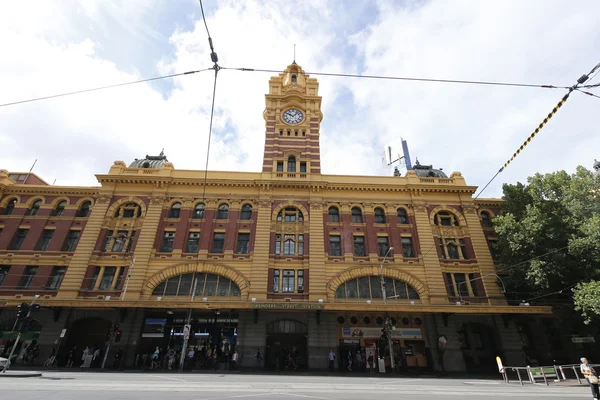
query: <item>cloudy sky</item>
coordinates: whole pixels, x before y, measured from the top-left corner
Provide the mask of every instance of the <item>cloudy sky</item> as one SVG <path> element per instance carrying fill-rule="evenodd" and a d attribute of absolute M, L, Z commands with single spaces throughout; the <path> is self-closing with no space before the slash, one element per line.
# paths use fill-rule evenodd
<path fill-rule="evenodd" d="M 297 61 L 306 71 L 473 80 L 505 81 L 569 86 L 600 61 L 600 2 L 592 0 L 573 2 L 553 0 L 466 1 L 270 0 L 204 0 L 208 25 L 222 66 L 283 70 L 293 59 L 293 44 L 297 44 Z M 388 174 L 381 164 L 384 145 L 407 139 L 412 158 L 450 171 L 461 171 L 469 184 L 483 186 L 563 96 L 564 90 L 458 85 L 431 83 L 319 77 L 324 117 L 321 132 L 322 172 L 329 174 L 371 175 Z M 0 103 L 211 67 L 208 45 L 197 0 L 86 0 L 20 1 L 0 0 L 0 54 Z M 205 165 L 213 71 L 194 75 L 32 103 L 0 107 L 0 169 L 25 172 L 37 158 L 36 174 L 58 185 L 95 185 L 95 173 L 106 173 L 115 160 L 129 161 L 164 150 L 178 169 L 203 169 Z M 209 170 L 260 171 L 264 141 L 264 98 L 270 73 L 227 71 L 219 72 L 214 129 Z M 517 182 L 536 172 L 573 171 L 578 164 L 591 168 L 594 158 L 600 158 L 600 134 L 597 121 L 600 100 L 575 92 L 555 117 L 486 192 L 484 197 L 500 195 L 502 182 Z"/>

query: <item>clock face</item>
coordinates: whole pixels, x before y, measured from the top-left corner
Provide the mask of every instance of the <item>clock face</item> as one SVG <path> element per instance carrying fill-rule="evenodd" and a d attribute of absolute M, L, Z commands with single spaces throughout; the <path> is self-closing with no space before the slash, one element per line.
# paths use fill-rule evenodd
<path fill-rule="evenodd" d="M 282 116 L 284 121 L 289 124 L 298 124 L 302 121 L 304 116 L 303 115 L 302 111 L 295 109 L 292 108 L 285 111 Z"/>

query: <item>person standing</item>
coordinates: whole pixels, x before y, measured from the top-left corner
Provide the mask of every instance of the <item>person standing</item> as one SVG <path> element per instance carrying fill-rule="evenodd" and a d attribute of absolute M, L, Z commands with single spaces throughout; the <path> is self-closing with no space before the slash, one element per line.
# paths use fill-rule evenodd
<path fill-rule="evenodd" d="M 150 369 L 158 369 L 159 365 L 160 351 L 160 349 L 157 345 L 156 348 L 152 356 L 152 360 Z"/>
<path fill-rule="evenodd" d="M 330 348 L 329 357 L 328 355 L 329 363 L 329 368 L 330 372 L 332 372 L 334 371 L 335 353 L 332 348 L 331 350 Z"/>
<path fill-rule="evenodd" d="M 173 348 L 169 348 L 167 352 L 168 366 L 168 370 L 172 370 L 172 366 L 175 361 L 175 356 L 176 354 L 174 349 Z"/>
<path fill-rule="evenodd" d="M 580 366 L 580 371 L 585 377 L 591 389 L 594 400 L 600 399 L 600 394 L 598 385 L 599 381 L 596 373 L 593 367 L 589 364 L 588 360 L 583 356 L 580 360 L 582 364 Z"/>
<path fill-rule="evenodd" d="M 234 350 L 234 351 L 231 358 L 231 370 L 235 370 L 236 368 L 237 363 L 238 359 L 238 354 L 237 350 Z"/>
<path fill-rule="evenodd" d="M 353 360 L 353 356 L 351 351 L 350 350 L 348 351 L 347 360 L 348 364 L 347 369 L 350 371 L 352 371 Z"/>
<path fill-rule="evenodd" d="M 255 358 L 256 367 L 260 368 L 262 364 L 262 356 L 260 352 L 260 349 L 257 349 L 257 351 L 254 358 Z"/>
<path fill-rule="evenodd" d="M 368 358 L 367 360 L 370 374 L 374 374 L 373 369 L 374 358 L 372 350 L 369 354 Z"/>

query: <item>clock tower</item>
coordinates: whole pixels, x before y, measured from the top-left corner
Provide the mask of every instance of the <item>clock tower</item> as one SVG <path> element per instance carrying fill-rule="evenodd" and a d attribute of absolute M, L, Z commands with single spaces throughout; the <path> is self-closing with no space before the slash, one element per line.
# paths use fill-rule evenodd
<path fill-rule="evenodd" d="M 322 120 L 321 105 L 321 99 L 318 95 L 318 81 L 314 78 L 310 78 L 295 61 L 278 76 L 271 78 L 269 82 L 269 92 L 266 96 L 266 108 L 264 114 L 266 125 L 266 137 L 262 172 L 274 172 L 290 178 L 297 177 L 305 177 L 309 174 L 317 174 L 321 173 L 319 138 L 320 124 Z"/>

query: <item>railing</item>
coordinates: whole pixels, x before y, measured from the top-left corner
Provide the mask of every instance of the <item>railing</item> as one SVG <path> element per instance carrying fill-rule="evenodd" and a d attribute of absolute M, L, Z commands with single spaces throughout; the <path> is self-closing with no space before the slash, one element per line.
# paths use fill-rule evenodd
<path fill-rule="evenodd" d="M 576 379 L 580 385 L 586 378 L 580 375 L 578 371 L 580 368 L 580 364 L 568 364 L 566 365 L 538 366 L 534 367 L 529 366 L 521 367 L 504 366 L 501 371 L 503 378 L 506 383 L 510 383 L 509 373 L 514 373 L 512 378 L 516 377 L 521 385 L 522 385 L 526 382 L 533 384 L 539 383 L 535 380 L 542 380 L 547 387 L 549 384 L 549 379 L 555 382 L 565 381 L 569 379 Z M 600 367 L 600 364 L 589 364 L 593 367 Z"/>

